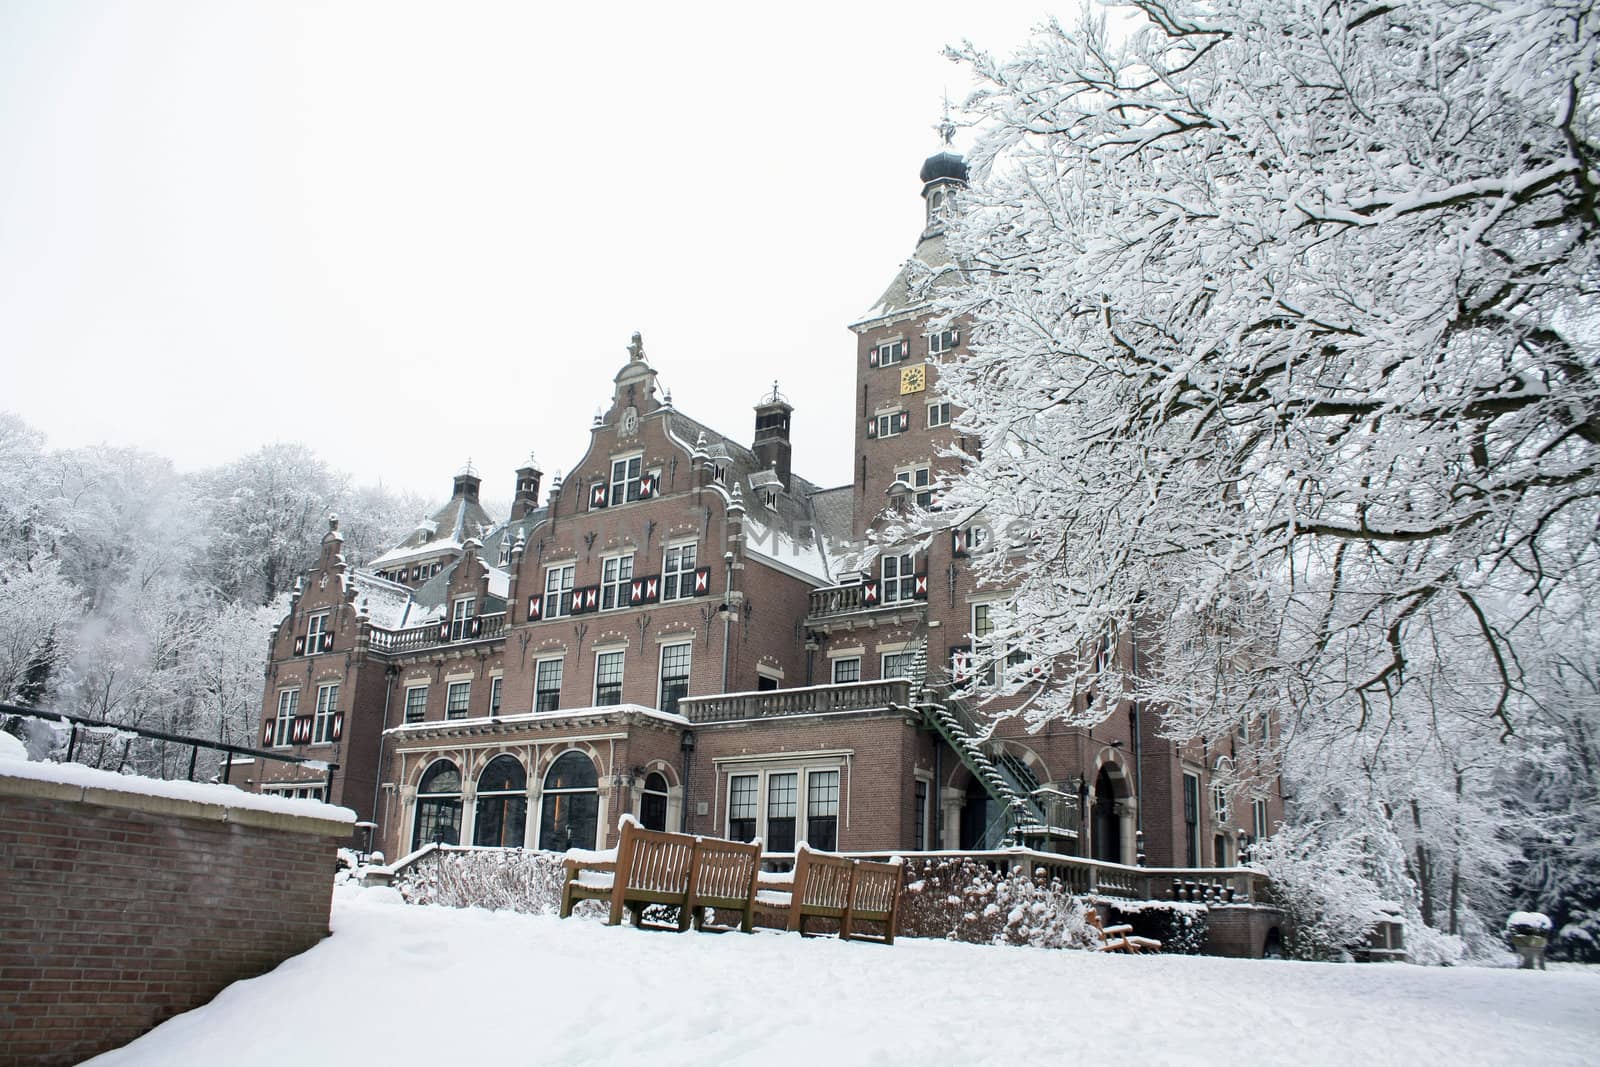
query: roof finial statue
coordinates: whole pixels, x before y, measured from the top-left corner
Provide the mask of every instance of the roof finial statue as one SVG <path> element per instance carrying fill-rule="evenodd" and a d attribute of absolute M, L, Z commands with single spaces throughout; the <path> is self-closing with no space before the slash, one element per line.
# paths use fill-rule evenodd
<path fill-rule="evenodd" d="M 631 341 L 628 347 L 630 357 L 630 361 L 637 362 L 644 360 L 644 349 L 641 333 L 636 331 L 632 335 Z"/>
<path fill-rule="evenodd" d="M 950 107 L 947 90 L 943 99 L 942 119 L 937 129 L 944 143 L 948 147 L 953 146 L 953 139 L 955 132 L 955 126 L 950 117 Z"/>

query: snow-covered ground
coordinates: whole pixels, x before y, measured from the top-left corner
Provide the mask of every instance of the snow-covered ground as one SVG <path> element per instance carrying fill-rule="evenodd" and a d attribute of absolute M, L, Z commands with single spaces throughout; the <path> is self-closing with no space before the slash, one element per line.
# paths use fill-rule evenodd
<path fill-rule="evenodd" d="M 131 1045 L 92 1061 L 95 1065 L 222 1063 L 235 1067 L 254 1064 L 654 1064 L 952 1064 L 1113 1062 L 1123 1064 L 1592 1064 L 1600 1060 L 1600 974 L 1382 965 L 1331 965 L 1171 956 L 1127 957 L 903 939 L 891 947 L 773 933 L 698 935 L 604 927 L 599 921 L 402 905 L 391 890 L 339 890 L 333 912 L 334 937 L 258 979 L 234 984 L 209 1005 L 168 1022 Z"/>

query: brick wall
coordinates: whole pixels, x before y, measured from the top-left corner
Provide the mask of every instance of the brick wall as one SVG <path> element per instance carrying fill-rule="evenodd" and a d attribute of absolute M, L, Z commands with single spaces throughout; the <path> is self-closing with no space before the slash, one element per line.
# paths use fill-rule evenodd
<path fill-rule="evenodd" d="M 0 1066 L 73 1063 L 128 1042 L 170 1017 L 205 1003 L 231 982 L 263 973 L 327 936 L 336 837 L 348 835 L 345 823 L 0 776 L 0 1012 Z"/>

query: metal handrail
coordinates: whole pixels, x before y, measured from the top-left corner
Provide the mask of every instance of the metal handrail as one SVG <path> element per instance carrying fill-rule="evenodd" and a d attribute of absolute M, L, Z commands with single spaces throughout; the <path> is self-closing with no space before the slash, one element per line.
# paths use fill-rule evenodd
<path fill-rule="evenodd" d="M 149 739 L 188 745 L 191 749 L 187 779 L 192 782 L 199 748 L 227 753 L 222 776 L 222 782 L 228 783 L 234 755 L 308 766 L 328 772 L 327 787 L 331 790 L 333 772 L 341 765 L 337 763 L 220 742 L 46 709 L 0 702 L 0 715 L 13 715 L 47 721 L 65 722 L 71 726 L 66 762 L 71 762 L 76 750 L 79 727 L 128 733 Z"/>

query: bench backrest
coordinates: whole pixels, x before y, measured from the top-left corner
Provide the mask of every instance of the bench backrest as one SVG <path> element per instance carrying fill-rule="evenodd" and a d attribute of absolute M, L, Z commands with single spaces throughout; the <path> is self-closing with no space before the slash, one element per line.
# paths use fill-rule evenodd
<path fill-rule="evenodd" d="M 841 912 L 849 905 L 853 862 L 848 858 L 801 849 L 796 861 L 794 891 L 794 905 L 802 909 Z"/>
<path fill-rule="evenodd" d="M 901 889 L 903 868 L 900 864 L 859 861 L 857 865 L 852 914 L 864 918 L 886 920 L 893 916 Z"/>
<path fill-rule="evenodd" d="M 630 820 L 624 822 L 618 846 L 616 885 L 627 891 L 674 894 L 686 893 L 694 859 L 695 839 L 691 836 L 667 832 L 646 830 Z"/>
<path fill-rule="evenodd" d="M 737 902 L 746 903 L 753 897 L 754 885 L 760 862 L 761 845 L 758 841 L 749 843 L 703 837 L 698 843 L 695 864 L 693 893 L 697 902 L 708 901 Z"/>

